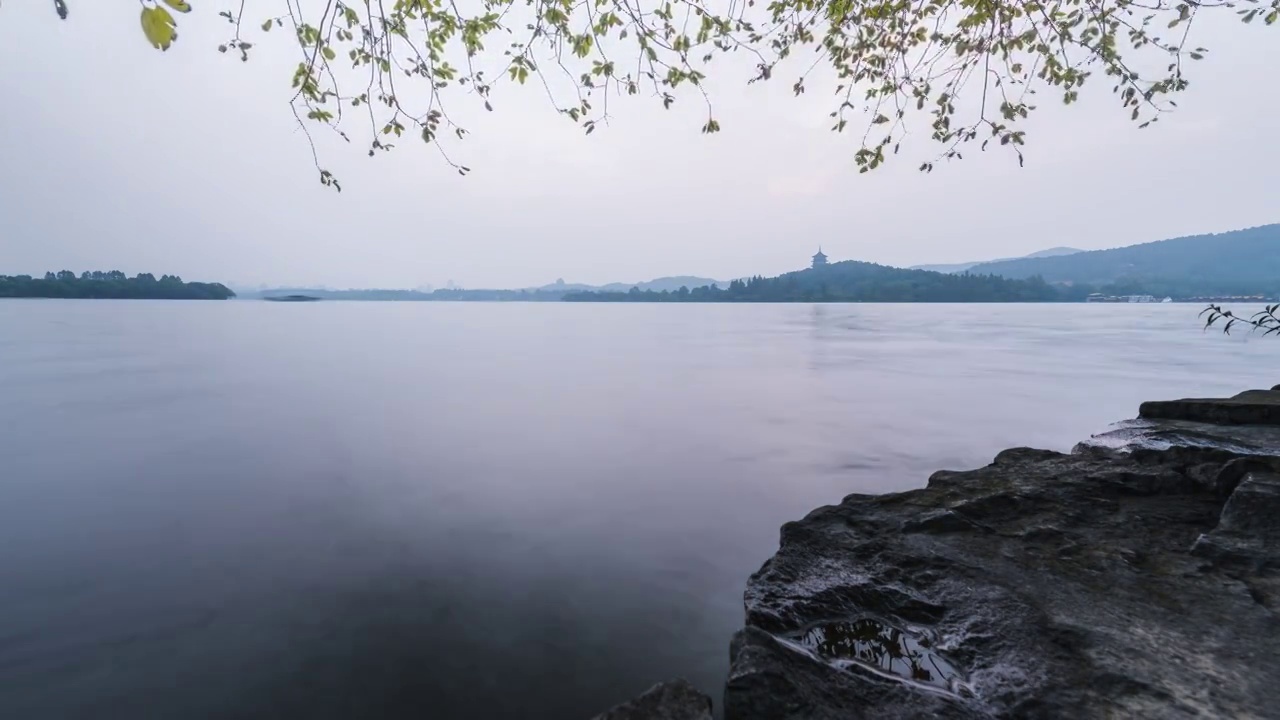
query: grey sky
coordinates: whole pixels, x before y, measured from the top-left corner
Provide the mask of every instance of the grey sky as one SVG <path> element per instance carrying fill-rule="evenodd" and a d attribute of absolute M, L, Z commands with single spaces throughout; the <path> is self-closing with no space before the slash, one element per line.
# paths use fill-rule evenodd
<path fill-rule="evenodd" d="M 1103 78 L 1086 88 L 1080 106 L 1062 108 L 1046 95 L 1030 129 L 1027 167 L 1005 154 L 972 152 L 926 177 L 914 169 L 933 148 L 917 133 L 904 158 L 881 171 L 859 176 L 853 161 L 857 135 L 830 134 L 827 96 L 818 89 L 794 99 L 789 78 L 747 87 L 742 68 L 727 63 L 711 87 L 723 133 L 700 135 L 702 107 L 687 95 L 668 113 L 651 100 L 632 99 L 613 108 L 614 122 L 586 138 L 531 87 L 495 91 L 496 113 L 464 112 L 470 136 L 450 152 L 475 171 L 463 179 L 415 139 L 388 155 L 368 159 L 362 147 L 321 140 L 322 161 L 344 181 L 341 195 L 318 185 L 308 149 L 287 108 L 291 67 L 285 34 L 266 37 L 248 64 L 214 50 L 227 28 L 215 15 L 227 3 L 199 0 L 194 14 L 181 18 L 180 40 L 169 53 L 154 52 L 143 40 L 133 3 L 74 2 L 71 21 L 59 22 L 48 0 L 4 0 L 0 19 L 0 273 L 119 268 L 242 284 L 322 284 L 339 287 L 406 287 L 452 280 L 466 287 L 522 287 L 562 278 L 580 282 L 631 281 L 681 273 L 723 278 L 782 272 L 802 266 L 819 243 L 833 259 L 859 259 L 898 265 L 1016 255 L 1056 245 L 1099 248 L 1279 221 L 1280 148 L 1274 140 L 1280 97 L 1273 87 L 1280 51 L 1275 29 L 1238 26 L 1227 13 L 1204 14 L 1192 38 L 1213 52 L 1195 67 L 1179 112 L 1139 133 L 1120 109 Z"/>

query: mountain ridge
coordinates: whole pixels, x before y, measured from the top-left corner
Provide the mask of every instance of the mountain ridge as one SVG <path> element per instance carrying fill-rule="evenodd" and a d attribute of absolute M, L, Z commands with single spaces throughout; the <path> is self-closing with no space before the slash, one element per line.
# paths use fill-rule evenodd
<path fill-rule="evenodd" d="M 967 271 L 978 274 L 993 274 L 1012 279 L 1039 277 L 1052 284 L 1141 285 L 1157 290 L 1167 284 L 1193 285 L 1203 293 L 1244 294 L 1273 294 L 1280 290 L 1280 223 L 1222 232 L 1185 236 L 1103 250 L 1088 251 L 1057 257 L 1025 258 L 979 264 Z"/>
<path fill-rule="evenodd" d="M 962 263 L 940 264 L 927 264 L 911 266 L 905 269 L 947 273 L 959 273 L 968 271 L 977 266 L 987 264 L 1015 260 L 1062 256 L 1079 253 L 1085 251 L 1075 248 L 1060 246 L 1038 251 L 1014 258 L 1003 258 Z"/>
<path fill-rule="evenodd" d="M 578 283 L 566 283 L 562 280 L 542 286 L 525 288 L 530 291 L 554 292 L 558 291 L 573 292 L 627 292 L 634 287 L 642 291 L 651 290 L 655 292 L 676 291 L 681 287 L 693 288 L 710 285 L 725 286 L 729 282 L 694 276 L 679 275 L 659 277 L 652 280 L 633 283 L 609 283 L 602 285 L 594 285 Z"/>

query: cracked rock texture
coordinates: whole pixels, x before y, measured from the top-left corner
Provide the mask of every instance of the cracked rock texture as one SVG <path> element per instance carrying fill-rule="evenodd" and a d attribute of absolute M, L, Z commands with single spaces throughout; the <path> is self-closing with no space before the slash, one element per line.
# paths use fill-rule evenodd
<path fill-rule="evenodd" d="M 925 489 L 880 496 L 854 495 L 782 527 L 780 549 L 748 582 L 745 596 L 746 624 L 730 643 L 731 666 L 724 693 L 724 720 L 861 720 L 1046 718 L 1276 718 L 1280 718 L 1280 395 L 1280 387 L 1224 399 L 1144 403 L 1140 417 L 1081 444 L 1070 454 L 1023 448 L 1004 451 L 987 468 L 933 474 Z M 606 720 L 680 720 L 710 717 L 710 701 L 685 683 L 664 684 L 600 717 Z"/>
<path fill-rule="evenodd" d="M 1089 443 L 1068 454 L 1029 449 L 1006 450 L 984 469 L 933 474 L 926 489 L 881 496 L 853 495 L 782 527 L 780 549 L 750 580 L 745 594 L 746 627 L 733 638 L 724 709 L 727 720 L 971 718 L 1280 718 L 1280 457 L 1280 427 L 1257 430 L 1242 453 L 1238 427 L 1223 428 L 1224 442 L 1214 444 L 1215 425 L 1180 423 L 1175 431 L 1149 426 L 1160 442 L 1123 451 Z M 1191 446 L 1167 442 L 1188 432 L 1198 438 Z M 1249 403 L 1271 404 L 1272 394 L 1260 390 Z M 1197 413 L 1230 415 L 1234 411 L 1197 407 Z"/>

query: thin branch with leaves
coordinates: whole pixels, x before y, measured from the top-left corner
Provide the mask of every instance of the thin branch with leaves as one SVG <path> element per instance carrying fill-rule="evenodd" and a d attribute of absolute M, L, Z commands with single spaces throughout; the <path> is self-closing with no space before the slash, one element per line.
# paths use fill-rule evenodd
<path fill-rule="evenodd" d="M 900 152 L 912 126 L 927 125 L 934 148 L 918 167 L 929 173 L 939 160 L 960 159 L 966 147 L 1002 147 L 1024 162 L 1025 123 L 1045 93 L 1071 105 L 1094 78 L 1107 78 L 1122 110 L 1145 128 L 1176 106 L 1175 96 L 1189 87 L 1187 60 L 1203 60 L 1209 51 L 1192 43 L 1191 26 L 1206 11 L 1234 11 L 1244 23 L 1275 24 L 1280 18 L 1280 0 L 768 0 L 489 0 L 264 0 L 251 6 L 261 19 L 247 20 L 244 0 L 192 0 L 232 5 L 219 13 L 234 29 L 219 50 L 249 61 L 253 33 L 291 26 L 300 58 L 293 77 L 295 111 L 305 129 L 319 125 L 350 140 L 340 108 L 365 106 L 370 121 L 369 154 L 389 150 L 409 130 L 440 149 L 446 161 L 464 175 L 469 168 L 453 161 L 440 143 L 458 141 L 467 133 L 446 111 L 456 100 L 473 102 L 492 112 L 496 88 L 538 77 L 555 110 L 590 133 L 609 120 L 609 96 L 637 96 L 644 87 L 667 108 L 690 91 L 707 105 L 701 132 L 714 133 L 722 128 L 705 81 L 715 57 L 743 52 L 755 69 L 742 78 L 747 84 L 771 79 L 795 63 L 795 95 L 819 80 L 834 85 L 833 132 L 844 132 L 855 113 L 867 121 L 852 159 L 862 173 L 875 169 Z M 156 49 L 168 50 L 177 39 L 175 13 L 192 12 L 189 0 L 140 0 L 143 34 Z M 341 188 L 316 157 L 321 183 Z M 66 17 L 66 0 L 54 0 L 56 10 Z"/>
<path fill-rule="evenodd" d="M 1208 316 L 1204 329 L 1207 330 L 1219 321 L 1223 321 L 1222 329 L 1225 334 L 1229 334 L 1233 328 L 1247 326 L 1250 332 L 1260 332 L 1264 337 L 1274 334 L 1280 335 L 1280 318 L 1277 314 L 1280 309 L 1280 304 L 1272 304 L 1248 318 L 1241 317 L 1234 315 L 1232 311 L 1217 305 L 1211 304 L 1201 312 L 1200 317 Z"/>

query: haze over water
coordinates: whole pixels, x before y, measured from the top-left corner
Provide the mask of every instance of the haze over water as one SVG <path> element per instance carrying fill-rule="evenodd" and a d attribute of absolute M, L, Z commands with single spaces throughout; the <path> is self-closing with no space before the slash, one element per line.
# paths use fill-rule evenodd
<path fill-rule="evenodd" d="M 662 679 L 684 675 L 718 699 L 746 578 L 774 551 L 780 524 L 853 492 L 878 493 L 921 487 L 933 470 L 977 467 L 1005 447 L 1028 445 L 1063 450 L 1135 412 L 1140 401 L 1274 386 L 1276 341 L 1201 333 L 1194 305 L 680 305 L 3 301 L 0 315 L 0 718 L 587 718 Z"/>

